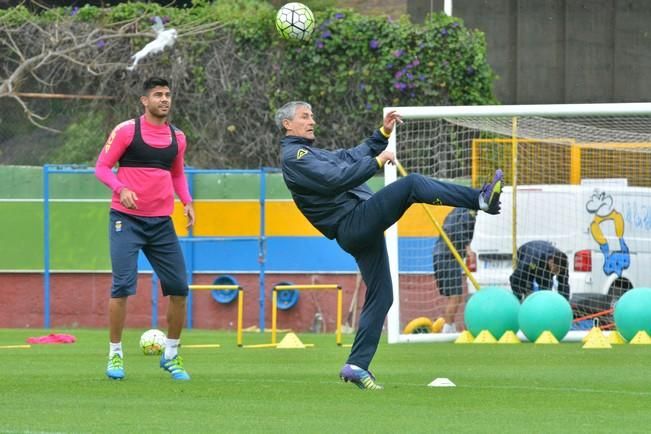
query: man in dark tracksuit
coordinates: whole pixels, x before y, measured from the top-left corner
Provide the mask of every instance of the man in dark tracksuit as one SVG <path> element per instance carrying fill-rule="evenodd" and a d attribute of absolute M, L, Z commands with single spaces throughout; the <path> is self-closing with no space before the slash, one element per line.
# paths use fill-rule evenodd
<path fill-rule="evenodd" d="M 394 153 L 385 150 L 389 136 L 396 122 L 402 122 L 398 113 L 390 112 L 384 118 L 382 127 L 356 147 L 345 150 L 330 151 L 313 147 L 315 123 L 310 104 L 303 102 L 289 102 L 279 109 L 275 116 L 276 125 L 286 134 L 281 141 L 281 157 L 283 177 L 299 210 L 327 238 L 336 240 L 341 247 L 355 258 L 367 288 L 366 297 L 360 317 L 358 329 L 349 358 L 339 374 L 343 380 L 352 382 L 362 389 L 381 389 L 368 369 L 378 345 L 386 315 L 393 301 L 393 292 L 384 232 L 399 219 L 412 203 L 433 203 L 476 210 L 481 209 L 493 214 L 499 213 L 499 195 L 501 191 L 502 172 L 498 168 L 494 180 L 480 190 L 435 180 L 416 174 L 404 177 L 373 194 L 365 182 L 375 175 L 384 164 L 395 160 Z"/>
<path fill-rule="evenodd" d="M 514 294 L 523 301 L 529 293 L 540 290 L 555 290 L 569 300 L 569 276 L 567 255 L 556 248 L 548 241 L 536 240 L 522 244 L 517 251 L 517 263 L 516 268 L 510 277 L 511 288 Z"/>

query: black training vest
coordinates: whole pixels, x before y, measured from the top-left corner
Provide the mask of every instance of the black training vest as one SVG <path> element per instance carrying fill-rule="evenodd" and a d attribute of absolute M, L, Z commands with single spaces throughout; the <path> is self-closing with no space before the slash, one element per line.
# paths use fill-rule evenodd
<path fill-rule="evenodd" d="M 135 126 L 133 139 L 119 160 L 120 167 L 146 167 L 157 168 L 170 171 L 174 160 L 178 153 L 178 144 L 173 126 L 169 125 L 171 133 L 172 141 L 168 147 L 160 148 L 151 146 L 145 143 L 141 135 L 140 118 L 135 118 Z"/>

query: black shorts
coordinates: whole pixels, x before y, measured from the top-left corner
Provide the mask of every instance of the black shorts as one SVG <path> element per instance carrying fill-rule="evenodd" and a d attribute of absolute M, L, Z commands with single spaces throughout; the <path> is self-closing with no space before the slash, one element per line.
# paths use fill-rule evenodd
<path fill-rule="evenodd" d="M 172 295 L 187 296 L 188 292 L 187 276 L 184 257 L 173 224 L 171 217 L 149 217 L 135 216 L 110 209 L 109 228 L 110 251 L 113 275 L 111 293 L 112 298 L 125 297 L 136 293 L 138 270 L 138 254 L 141 249 L 160 279 L 163 295 Z"/>
<path fill-rule="evenodd" d="M 461 268 L 455 258 L 450 254 L 433 254 L 433 268 L 440 294 L 445 296 L 462 295 L 463 291 L 462 283 L 463 281 L 463 274 Z"/>

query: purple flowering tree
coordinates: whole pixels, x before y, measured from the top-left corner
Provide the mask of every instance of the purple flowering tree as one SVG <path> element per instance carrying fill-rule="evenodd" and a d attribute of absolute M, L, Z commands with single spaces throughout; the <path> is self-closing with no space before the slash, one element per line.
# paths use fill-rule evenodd
<path fill-rule="evenodd" d="M 50 142 L 38 140 L 43 147 L 30 156 L 29 163 L 51 162 L 49 150 L 61 145 L 58 162 L 84 162 L 94 157 L 107 132 L 117 122 L 140 113 L 136 92 L 146 76 L 159 75 L 171 79 L 175 100 L 172 121 L 184 130 L 189 141 L 188 163 L 197 167 L 223 167 L 246 168 L 278 165 L 278 133 L 273 122 L 273 111 L 289 100 L 311 101 L 318 118 L 318 143 L 335 148 L 348 147 L 378 126 L 384 106 L 484 104 L 495 103 L 491 85 L 495 76 L 487 62 L 483 34 L 466 28 L 457 18 L 440 15 L 429 16 L 423 25 L 414 25 L 404 18 L 393 19 L 383 16 L 364 16 L 349 10 L 314 8 L 316 27 L 310 40 L 299 42 L 282 39 L 274 27 L 276 9 L 268 1 L 244 0 L 236 2 L 199 1 L 187 8 L 164 7 L 154 3 L 131 2 L 104 9 L 90 6 L 59 8 L 35 14 L 22 7 L 0 12 L 0 113 L 13 119 L 64 132 Z M 154 38 L 154 17 L 159 17 L 166 29 L 176 28 L 179 36 L 173 47 L 143 59 L 133 71 L 126 71 L 131 57 Z M 0 123 L 0 163 L 11 163 L 3 152 L 3 129 L 14 122 Z M 66 145 L 77 142 L 86 152 L 70 152 Z M 13 130 L 6 136 L 18 137 Z"/>
<path fill-rule="evenodd" d="M 487 104 L 497 103 L 491 89 L 495 76 L 486 59 L 486 50 L 483 33 L 465 28 L 459 19 L 441 14 L 430 15 L 423 25 L 413 25 L 407 20 L 332 11 L 317 19 L 318 25 L 310 45 L 290 53 L 279 74 L 295 75 L 298 64 L 303 75 L 299 82 L 279 78 L 282 91 L 276 93 L 281 99 L 304 99 L 318 103 L 316 109 L 321 123 L 328 126 L 318 133 L 325 143 L 337 147 L 346 147 L 351 137 L 362 137 L 375 125 L 383 107 L 388 106 Z M 292 86 L 282 86 L 286 82 Z"/>

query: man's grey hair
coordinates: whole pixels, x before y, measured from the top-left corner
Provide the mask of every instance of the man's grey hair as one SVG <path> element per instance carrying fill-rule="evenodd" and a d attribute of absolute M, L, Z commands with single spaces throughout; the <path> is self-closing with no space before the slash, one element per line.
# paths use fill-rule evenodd
<path fill-rule="evenodd" d="M 309 103 L 302 101 L 293 101 L 287 103 L 277 110 L 275 114 L 275 122 L 277 126 L 281 131 L 285 131 L 283 125 L 283 121 L 286 119 L 292 120 L 295 115 L 297 107 L 305 107 L 311 111 L 311 106 Z"/>

